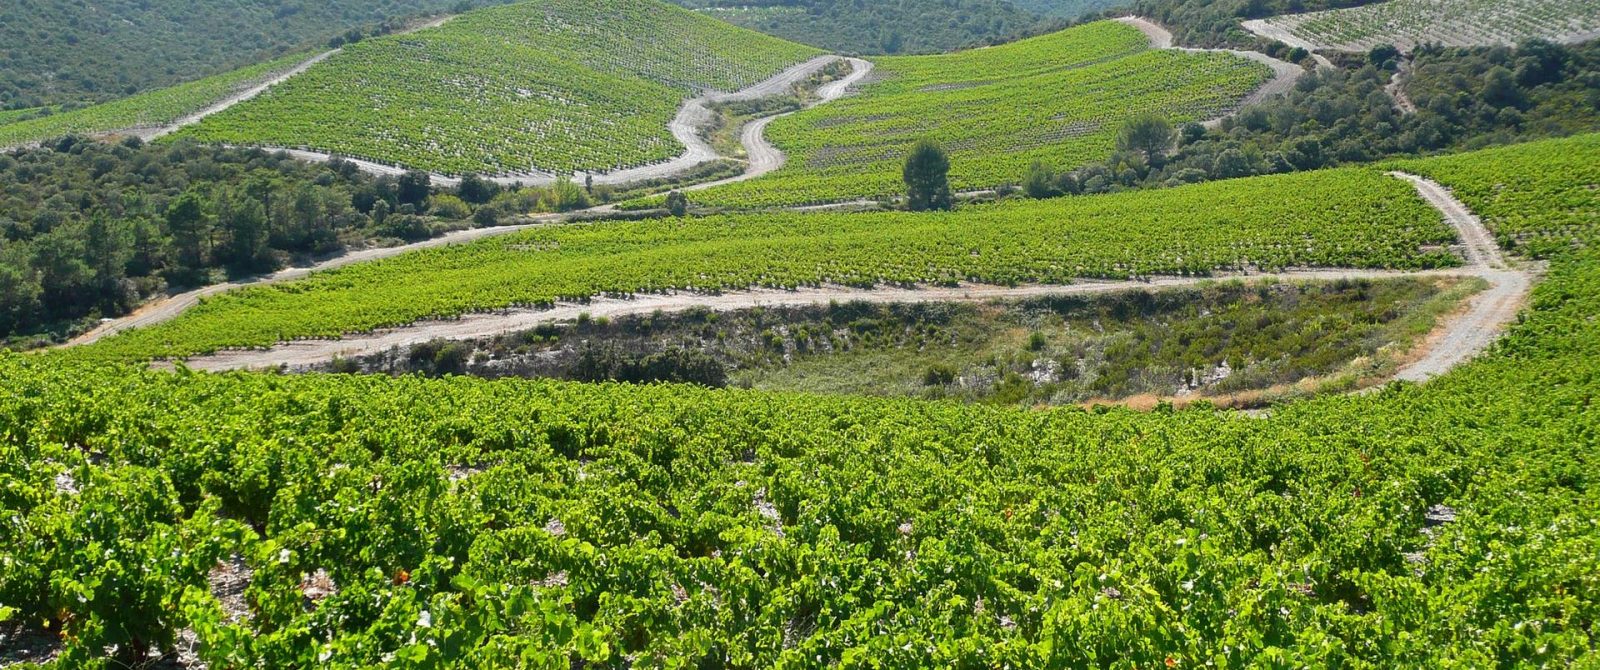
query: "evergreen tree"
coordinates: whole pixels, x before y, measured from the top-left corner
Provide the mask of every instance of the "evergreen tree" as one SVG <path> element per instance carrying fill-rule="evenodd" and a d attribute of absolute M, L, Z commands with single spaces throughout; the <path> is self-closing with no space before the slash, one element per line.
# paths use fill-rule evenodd
<path fill-rule="evenodd" d="M 908 208 L 913 211 L 948 210 L 953 209 L 953 200 L 948 181 L 949 161 L 944 151 L 933 141 L 924 138 L 915 145 L 906 159 L 903 172 L 903 178 L 907 188 Z"/>

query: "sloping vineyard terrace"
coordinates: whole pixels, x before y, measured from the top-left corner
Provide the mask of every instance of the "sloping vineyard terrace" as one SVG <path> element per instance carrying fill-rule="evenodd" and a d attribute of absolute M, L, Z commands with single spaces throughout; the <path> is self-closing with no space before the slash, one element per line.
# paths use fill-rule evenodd
<path fill-rule="evenodd" d="M 291 71 L 313 58 L 313 54 L 297 53 L 257 65 L 191 82 L 98 105 L 0 125 L 0 147 L 22 146 L 70 134 L 126 133 L 140 135 L 166 127 L 203 110 L 219 101 Z"/>

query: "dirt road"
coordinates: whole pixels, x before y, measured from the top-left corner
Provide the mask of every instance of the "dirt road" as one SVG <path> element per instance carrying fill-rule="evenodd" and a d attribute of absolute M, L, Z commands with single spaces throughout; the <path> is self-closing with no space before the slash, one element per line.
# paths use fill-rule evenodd
<path fill-rule="evenodd" d="M 1396 108 L 1400 113 L 1407 115 L 1417 113 L 1417 107 L 1405 91 L 1405 86 L 1414 65 L 1410 56 L 1404 56 L 1400 59 L 1398 69 L 1391 77 L 1389 82 L 1384 87 L 1384 91 L 1394 100 Z"/>
<path fill-rule="evenodd" d="M 206 370 L 312 367 L 338 357 L 361 356 L 436 339 L 471 339 L 530 329 L 541 324 L 575 319 L 580 314 L 611 317 L 702 308 L 724 311 L 764 306 L 799 306 L 858 300 L 879 303 L 978 301 L 1046 296 L 1085 295 L 1128 290 L 1154 290 L 1231 279 L 1295 281 L 1324 281 L 1342 279 L 1374 279 L 1419 276 L 1463 276 L 1484 278 L 1491 288 L 1473 297 L 1466 312 L 1439 326 L 1423 344 L 1422 356 L 1396 373 L 1397 380 L 1424 381 L 1445 372 L 1487 349 L 1515 318 L 1533 284 L 1533 276 L 1510 265 L 1477 216 L 1439 184 L 1410 174 L 1390 173 L 1409 182 L 1458 231 L 1466 267 L 1419 272 L 1329 269 L 1215 278 L 1165 277 L 1142 281 L 1097 281 L 1066 285 L 922 287 L 865 289 L 835 286 L 792 291 L 756 290 L 718 294 L 648 294 L 626 299 L 597 299 L 582 304 L 562 304 L 549 309 L 523 309 L 471 314 L 452 320 L 420 322 L 411 326 L 349 336 L 339 340 L 301 340 L 261 350 L 227 351 L 188 360 L 189 367 Z"/>
<path fill-rule="evenodd" d="M 712 93 L 685 100 L 668 128 L 675 139 L 685 147 L 684 152 L 670 160 L 609 172 L 579 173 L 572 176 L 579 183 L 592 176 L 595 184 L 618 185 L 671 177 L 708 162 L 721 158 L 703 136 L 703 130 L 716 119 L 709 106 L 719 103 L 761 99 L 787 93 L 797 84 L 804 81 L 842 57 L 820 56 L 793 66 L 763 81 L 731 93 Z M 552 184 L 559 176 L 548 172 L 531 170 L 523 173 L 485 178 L 498 184 L 536 186 Z M 345 158 L 352 163 L 370 174 L 393 175 L 404 173 L 405 167 Z M 299 148 L 261 147 L 270 151 L 285 151 L 294 158 L 310 161 L 326 161 L 334 157 L 329 153 Z M 434 173 L 431 180 L 437 185 L 453 187 L 459 183 L 459 178 Z M 859 59 L 847 59 L 854 63 Z"/>
<path fill-rule="evenodd" d="M 765 130 L 773 120 L 793 114 L 789 112 L 756 119 L 746 124 L 741 132 L 741 141 L 747 156 L 747 166 L 743 173 L 734 177 L 695 185 L 682 190 L 697 191 L 732 183 L 753 179 L 778 170 L 786 163 L 786 154 L 766 140 Z M 867 77 L 875 67 L 871 62 L 857 58 L 847 58 L 853 69 L 850 75 L 817 88 L 817 99 L 806 106 L 808 108 L 836 100 L 847 94 L 850 88 Z"/>
<path fill-rule="evenodd" d="M 1391 171 L 1390 175 L 1411 182 L 1421 196 L 1442 214 L 1459 236 L 1469 270 L 1489 282 L 1491 288 L 1473 297 L 1468 310 L 1430 337 L 1423 357 L 1399 371 L 1395 379 L 1420 382 L 1442 374 L 1487 349 L 1516 317 L 1531 290 L 1534 278 L 1531 273 L 1513 268 L 1504 256 L 1493 236 L 1474 213 L 1440 184 L 1418 176 Z"/>
<path fill-rule="evenodd" d="M 647 294 L 627 299 L 599 298 L 586 303 L 564 303 L 548 309 L 521 309 L 469 314 L 457 319 L 420 322 L 407 327 L 351 335 L 339 340 L 298 340 L 259 350 L 231 350 L 189 359 L 186 363 L 192 369 L 215 371 L 284 367 L 301 368 L 324 363 L 339 357 L 363 356 L 437 339 L 462 340 L 528 330 L 542 324 L 576 319 L 580 314 L 611 318 L 660 312 L 670 313 L 702 308 L 727 311 L 764 307 L 792 307 L 856 301 L 889 303 L 966 302 L 1053 296 L 1089 295 L 1131 290 L 1151 290 L 1235 279 L 1297 281 L 1330 281 L 1342 279 L 1374 279 L 1413 276 L 1420 273 L 1373 270 L 1311 270 L 1294 272 L 1218 278 L 1166 277 L 1142 281 L 1087 282 L 1067 285 L 1028 285 L 1015 287 L 969 284 L 954 287 L 884 288 L 869 289 L 835 286 L 790 291 L 761 289 L 712 295 L 691 293 Z M 1444 270 L 1422 274 L 1450 276 L 1464 273 Z"/>
<path fill-rule="evenodd" d="M 1204 121 L 1202 125 L 1211 128 L 1219 127 L 1224 120 L 1243 108 L 1291 91 L 1298 80 L 1307 73 L 1301 66 L 1274 58 L 1255 51 L 1224 49 L 1200 49 L 1174 46 L 1174 39 L 1172 33 L 1160 25 L 1142 17 L 1128 16 L 1115 19 L 1118 21 L 1136 28 L 1145 34 L 1154 49 L 1173 49 L 1194 53 L 1205 53 L 1209 52 L 1226 53 L 1267 65 L 1273 72 L 1273 77 L 1245 97 L 1230 111 L 1218 117 Z"/>

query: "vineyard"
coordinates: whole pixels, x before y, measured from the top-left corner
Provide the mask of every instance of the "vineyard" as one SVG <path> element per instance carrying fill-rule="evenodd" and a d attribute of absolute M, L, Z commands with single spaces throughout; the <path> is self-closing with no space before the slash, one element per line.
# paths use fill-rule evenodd
<path fill-rule="evenodd" d="M 820 53 L 816 50 L 751 32 L 654 0 L 539 0 L 467 13 L 441 27 L 406 35 L 366 40 L 260 96 L 185 130 L 182 135 L 210 142 L 309 149 L 448 174 L 479 173 L 499 175 L 607 171 L 666 160 L 684 151 L 667 130 L 684 99 L 710 90 L 730 91 L 746 87 Z"/>
<path fill-rule="evenodd" d="M 1268 78 L 1270 70 L 1263 65 L 1224 54 L 1151 51 L 1139 30 L 1114 22 L 1101 22 L 1003 46 L 944 55 L 876 59 L 875 79 L 857 94 L 771 123 L 767 137 L 790 156 L 784 168 L 761 179 L 713 188 L 691 196 L 697 204 L 740 208 L 817 203 L 890 196 L 901 192 L 899 165 L 910 146 L 923 137 L 938 141 L 951 155 L 951 186 L 957 190 L 985 189 L 1019 181 L 1034 159 L 1066 169 L 1108 156 L 1121 121 L 1139 112 L 1157 112 L 1177 123 L 1205 120 L 1225 113 Z"/>
<path fill-rule="evenodd" d="M 6 124 L 0 115 L 0 147 L 16 146 L 72 134 L 92 134 L 118 131 L 160 128 L 200 111 L 222 99 L 255 86 L 293 68 L 311 57 L 307 54 L 300 53 L 219 75 L 98 105 Z"/>
<path fill-rule="evenodd" d="M 45 115 L 46 108 L 38 108 L 19 109 L 9 110 L 0 110 L 0 125 L 4 125 L 31 118 L 38 116 Z"/>
<path fill-rule="evenodd" d="M 1582 667 L 1600 651 L 1600 504 L 1593 467 L 1600 386 L 1600 242 L 1522 188 L 1574 202 L 1594 181 L 1517 175 L 1521 153 L 1547 157 L 1546 173 L 1598 161 L 1592 144 L 1549 143 L 1438 161 L 1440 179 L 1471 196 L 1474 183 L 1500 183 L 1492 216 L 1530 230 L 1573 230 L 1521 321 L 1489 356 L 1430 383 L 1287 404 L 1256 420 L 1216 411 L 1031 411 L 938 403 L 643 386 L 413 377 L 167 373 L 51 357 L 0 356 L 0 594 L 0 621 L 59 634 L 62 667 L 117 666 L 179 649 L 214 667 L 1224 667 Z M 1421 262 L 1414 245 L 1443 236 L 1417 204 L 1370 171 L 1343 170 L 1080 201 L 1057 210 L 985 209 L 923 247 L 897 239 L 905 263 L 960 233 L 981 258 L 1026 230 L 1018 219 L 1058 219 L 1071 237 L 1116 229 L 1092 250 L 1110 263 L 1151 242 L 1140 220 L 1087 218 L 1098 206 L 1189 233 L 1185 256 L 1223 249 L 1287 262 L 1277 244 L 1338 241 L 1348 263 L 1407 248 L 1390 262 Z M 603 244 L 635 265 L 649 261 L 662 233 L 734 251 L 738 232 L 773 232 L 757 220 L 715 219 L 634 229 Z M 524 236 L 524 253 L 579 252 L 606 227 Z M 489 275 L 484 246 L 424 261 L 450 279 Z M 298 289 L 323 301 L 371 277 L 335 272 Z M 226 300 L 255 319 L 271 319 L 274 296 L 258 291 Z M 1228 200 L 1228 188 L 1254 189 L 1267 204 Z M 911 223 L 865 216 L 862 227 L 908 229 Z M 847 225 L 841 219 L 786 219 L 790 227 Z M 1036 236 L 1041 258 L 1075 258 Z M 831 239 L 842 253 L 864 238 L 848 233 Z"/>
<path fill-rule="evenodd" d="M 428 318 L 613 295 L 668 292 L 711 292 L 752 287 L 919 285 L 1065 283 L 1084 278 L 1125 278 L 1312 266 L 1354 268 L 1425 268 L 1456 264 L 1449 252 L 1422 248 L 1454 240 L 1454 234 L 1407 184 L 1374 171 L 1354 169 L 1228 181 L 1164 190 L 1046 201 L 1022 201 L 937 215 L 907 214 L 776 213 L 543 227 L 463 246 L 430 250 L 318 274 L 301 281 L 235 292 L 212 298 L 165 324 L 118 335 L 72 354 L 120 359 L 183 356 L 226 348 L 267 346 L 285 340 L 331 337 Z"/>
<path fill-rule="evenodd" d="M 1309 48 L 1364 52 L 1382 43 L 1408 50 L 1418 45 L 1469 46 L 1509 45 L 1538 37 L 1559 42 L 1580 42 L 1600 37 L 1600 0 L 1391 0 L 1357 7 L 1282 16 L 1262 21 L 1246 22 L 1245 27 L 1262 35 Z"/>

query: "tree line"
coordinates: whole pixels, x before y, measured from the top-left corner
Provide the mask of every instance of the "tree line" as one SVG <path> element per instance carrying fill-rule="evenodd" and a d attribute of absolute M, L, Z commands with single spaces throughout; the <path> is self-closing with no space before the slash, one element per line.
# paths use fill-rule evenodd
<path fill-rule="evenodd" d="M 146 145 L 134 138 L 116 145 L 69 136 L 35 149 L 0 155 L 0 293 L 0 339 L 26 335 L 62 336 L 87 318 L 123 315 L 144 299 L 168 289 L 205 285 L 221 277 L 270 272 L 294 260 L 335 253 L 346 247 L 385 239 L 408 240 L 430 236 L 445 227 L 442 217 L 432 214 L 427 176 L 371 177 L 346 162 L 311 164 L 256 150 L 205 147 L 183 142 L 167 146 Z"/>

